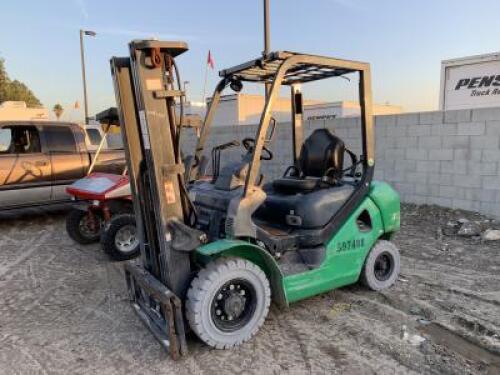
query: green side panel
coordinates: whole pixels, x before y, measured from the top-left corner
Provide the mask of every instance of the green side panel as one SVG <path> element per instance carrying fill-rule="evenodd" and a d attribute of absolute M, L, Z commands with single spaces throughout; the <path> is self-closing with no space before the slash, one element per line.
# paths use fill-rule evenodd
<path fill-rule="evenodd" d="M 368 195 L 360 205 L 351 215 L 340 229 L 326 245 L 326 258 L 319 268 L 298 274 L 285 276 L 284 281 L 286 298 L 288 302 L 293 302 L 346 285 L 355 283 L 358 279 L 367 254 L 384 231 L 380 210 Z M 358 226 L 357 219 L 365 209 L 371 217 L 371 228 L 362 231 Z"/>
<path fill-rule="evenodd" d="M 251 243 L 240 240 L 222 239 L 199 247 L 196 251 L 196 260 L 200 263 L 205 264 L 217 257 L 224 256 L 233 256 L 243 258 L 252 262 L 261 268 L 265 273 L 271 284 L 272 294 L 273 300 L 280 306 L 287 306 L 287 302 L 285 297 L 284 288 L 283 275 L 273 257 L 265 250 Z"/>
<path fill-rule="evenodd" d="M 377 206 L 379 208 L 385 233 L 391 234 L 397 232 L 400 228 L 400 198 L 398 193 L 388 184 L 383 182 L 375 181 L 371 185 L 369 196 Z"/>

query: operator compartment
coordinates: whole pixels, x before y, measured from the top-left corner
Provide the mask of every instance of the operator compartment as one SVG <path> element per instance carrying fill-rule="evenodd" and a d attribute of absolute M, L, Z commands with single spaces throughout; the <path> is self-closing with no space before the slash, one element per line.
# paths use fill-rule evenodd
<path fill-rule="evenodd" d="M 343 166 L 346 149 L 343 141 L 326 129 L 316 129 L 306 140 L 302 146 L 297 165 L 289 167 L 282 178 L 276 179 L 266 190 L 267 198 L 255 213 L 254 218 L 258 222 L 264 223 L 269 222 L 278 227 L 285 226 L 306 229 L 313 229 L 325 226 L 352 194 L 355 188 L 353 183 L 343 180 L 344 174 Z M 353 165 L 357 162 L 353 160 Z"/>

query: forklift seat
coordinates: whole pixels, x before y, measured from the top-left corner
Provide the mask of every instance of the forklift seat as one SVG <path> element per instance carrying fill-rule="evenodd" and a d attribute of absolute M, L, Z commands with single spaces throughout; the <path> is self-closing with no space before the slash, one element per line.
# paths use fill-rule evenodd
<path fill-rule="evenodd" d="M 345 146 L 343 141 L 334 135 L 327 129 L 316 129 L 306 140 L 302 146 L 298 162 L 299 168 L 293 166 L 288 168 L 283 177 L 278 179 L 273 182 L 273 188 L 278 192 L 293 194 L 301 192 L 310 192 L 322 186 L 328 187 L 329 185 L 321 184 L 324 178 L 335 181 L 341 180 L 343 173 L 343 169 Z M 288 170 L 294 170 L 293 174 L 287 175 Z"/>

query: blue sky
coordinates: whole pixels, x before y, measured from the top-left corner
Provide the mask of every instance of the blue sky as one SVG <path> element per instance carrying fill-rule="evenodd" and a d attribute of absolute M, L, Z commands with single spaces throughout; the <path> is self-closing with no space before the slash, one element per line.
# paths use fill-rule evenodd
<path fill-rule="evenodd" d="M 46 106 L 51 107 L 58 101 L 67 109 L 64 118 L 78 121 L 83 112 L 70 109 L 76 99 L 82 104 L 78 30 L 84 28 L 96 30 L 97 38 L 86 38 L 86 60 L 91 114 L 115 103 L 108 61 L 111 56 L 126 56 L 128 40 L 153 36 L 161 39 L 186 40 L 191 50 L 179 58 L 183 80 L 190 81 L 189 92 L 193 100 L 201 99 L 207 50 L 211 49 L 218 70 L 258 56 L 262 50 L 262 0 L 163 1 L 143 0 L 100 1 L 96 0 L 3 1 L 0 17 L 0 57 L 4 57 L 10 76 L 26 82 Z M 374 97 L 376 102 L 403 105 L 406 111 L 437 109 L 438 103 L 440 61 L 449 58 L 499 51 L 500 29 L 500 1 L 495 0 L 271 0 L 272 34 L 272 50 L 284 49 L 366 61 L 372 64 Z M 317 99 L 338 100 L 341 92 L 322 86 L 312 95 Z M 217 79 L 216 72 L 210 72 L 208 87 L 213 88 Z"/>

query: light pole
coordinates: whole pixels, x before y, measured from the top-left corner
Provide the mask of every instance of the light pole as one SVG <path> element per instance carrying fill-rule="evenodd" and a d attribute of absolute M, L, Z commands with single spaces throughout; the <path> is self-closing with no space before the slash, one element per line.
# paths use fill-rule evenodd
<path fill-rule="evenodd" d="M 264 57 L 267 56 L 270 52 L 270 4 L 269 0 L 264 0 L 263 4 L 264 8 L 264 49 L 263 53 Z M 266 100 L 270 90 L 270 85 L 271 84 L 267 83 L 265 84 L 265 88 Z"/>
<path fill-rule="evenodd" d="M 81 59 L 82 79 L 83 83 L 84 101 L 85 120 L 85 124 L 87 124 L 89 120 L 88 109 L 87 91 L 86 82 L 85 62 L 84 49 L 84 43 L 83 39 L 84 35 L 89 36 L 95 37 L 96 33 L 93 31 L 80 29 L 80 47 Z"/>

